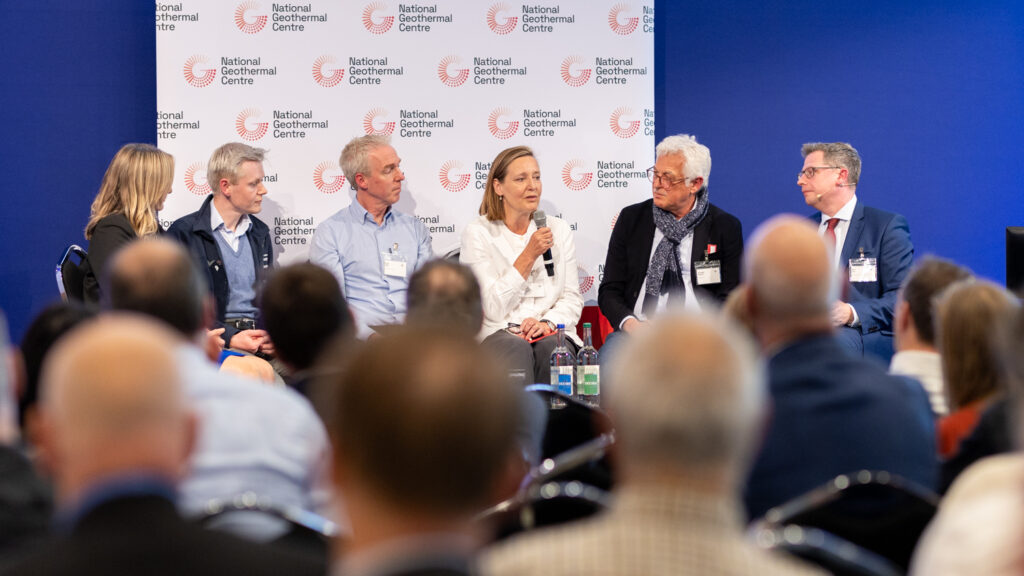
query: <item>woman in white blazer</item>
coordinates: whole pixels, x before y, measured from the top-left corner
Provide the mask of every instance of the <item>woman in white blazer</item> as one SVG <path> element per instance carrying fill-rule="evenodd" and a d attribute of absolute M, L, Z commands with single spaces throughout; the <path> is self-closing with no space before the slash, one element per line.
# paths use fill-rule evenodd
<path fill-rule="evenodd" d="M 501 151 L 492 163 L 478 217 L 467 226 L 462 235 L 460 261 L 473 269 L 481 286 L 484 314 L 483 328 L 480 335 L 485 346 L 493 349 L 507 361 L 511 369 L 521 369 L 533 382 L 550 383 L 550 357 L 554 347 L 556 324 L 565 324 L 566 343 L 574 355 L 581 343 L 575 332 L 582 311 L 583 299 L 579 291 L 577 265 L 573 235 L 569 225 L 559 218 L 547 216 L 547 225 L 539 229 L 532 218 L 539 205 L 542 189 L 539 166 L 530 147 L 518 146 Z M 555 271 L 550 277 L 545 268 L 543 254 L 550 248 Z"/>

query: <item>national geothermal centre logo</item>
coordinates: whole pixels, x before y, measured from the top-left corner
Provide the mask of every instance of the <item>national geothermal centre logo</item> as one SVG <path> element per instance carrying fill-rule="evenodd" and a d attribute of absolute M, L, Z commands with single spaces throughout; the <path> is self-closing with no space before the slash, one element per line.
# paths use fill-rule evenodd
<path fill-rule="evenodd" d="M 345 71 L 344 67 L 339 68 L 335 68 L 336 58 L 330 55 L 322 55 L 315 60 L 312 69 L 312 75 L 315 82 L 321 86 L 330 88 L 335 86 L 341 82 L 344 76 Z"/>
<path fill-rule="evenodd" d="M 442 164 L 439 173 L 439 180 L 442 187 L 450 192 L 459 192 L 465 189 L 469 185 L 471 178 L 470 173 L 462 173 L 462 164 L 454 160 L 450 160 Z"/>
<path fill-rule="evenodd" d="M 620 3 L 612 7 L 608 15 L 608 20 L 609 26 L 613 32 L 619 35 L 628 35 L 634 32 L 638 26 L 640 19 L 639 17 L 622 17 L 622 13 L 630 11 L 631 7 L 629 5 Z"/>
<path fill-rule="evenodd" d="M 583 68 L 584 60 L 582 56 L 575 55 L 566 57 L 562 62 L 561 67 L 561 77 L 566 84 L 572 87 L 578 87 L 586 84 L 589 80 L 593 70 L 589 68 Z M 572 70 L 576 71 L 575 75 Z"/>
<path fill-rule="evenodd" d="M 268 19 L 267 15 L 254 15 L 250 17 L 250 12 L 257 12 L 261 8 L 260 4 L 252 0 L 238 4 L 234 14 L 234 20 L 237 27 L 243 32 L 247 34 L 255 34 L 261 31 L 265 26 Z"/>
<path fill-rule="evenodd" d="M 455 55 L 450 55 L 443 58 L 440 62 L 437 70 L 438 76 L 445 86 L 456 87 L 463 85 L 469 77 L 469 68 L 464 68 L 460 67 L 461 61 L 459 57 Z"/>
<path fill-rule="evenodd" d="M 243 110 L 237 115 L 235 125 L 236 131 L 243 140 L 250 141 L 254 141 L 259 140 L 265 136 L 268 130 L 269 123 L 252 121 L 253 117 L 257 119 L 261 116 L 260 110 L 253 108 L 248 108 Z"/>
<path fill-rule="evenodd" d="M 207 57 L 203 55 L 193 55 L 186 60 L 183 67 L 183 72 L 184 78 L 188 84 L 200 88 L 208 86 L 215 78 L 217 72 L 216 67 L 210 68 L 205 67 L 208 61 Z"/>
<path fill-rule="evenodd" d="M 313 181 L 317 189 L 325 194 L 334 194 L 343 188 L 345 183 L 345 176 L 340 172 L 340 168 L 336 162 L 325 161 L 318 164 L 313 171 Z"/>
<path fill-rule="evenodd" d="M 506 139 L 510 138 L 516 134 L 518 130 L 520 122 L 516 120 L 503 120 L 504 117 L 512 116 L 511 110 L 503 107 L 492 110 L 489 115 L 487 124 L 490 132 L 493 136 L 499 139 Z"/>
<path fill-rule="evenodd" d="M 641 124 L 641 120 L 623 120 L 624 117 L 633 116 L 632 109 L 625 107 L 619 107 L 611 114 L 609 124 L 612 132 L 617 136 L 624 139 L 633 137 L 639 131 Z"/>
<path fill-rule="evenodd" d="M 510 5 L 500 2 L 492 5 L 487 12 L 486 19 L 487 24 L 491 31 L 500 35 L 505 35 L 510 33 L 515 29 L 518 22 L 518 17 L 509 15 L 512 11 Z"/>
<path fill-rule="evenodd" d="M 388 11 L 388 6 L 382 2 L 374 2 L 365 6 L 362 15 L 362 21 L 365 28 L 372 34 L 383 34 L 389 31 L 393 25 L 395 18 L 393 15 L 378 15 L 377 12 L 384 12 Z"/>
<path fill-rule="evenodd" d="M 593 287 L 595 278 L 586 269 L 581 266 L 578 266 L 578 272 L 579 290 L 581 295 L 586 295 Z"/>
<path fill-rule="evenodd" d="M 583 172 L 582 169 L 584 165 L 583 161 L 579 159 L 574 159 L 569 161 L 563 166 L 562 175 L 562 179 L 565 186 L 571 190 L 577 191 L 586 189 L 592 181 L 593 177 L 593 172 Z"/>
<path fill-rule="evenodd" d="M 388 113 L 384 108 L 374 108 L 367 112 L 363 120 L 363 124 L 364 130 L 367 135 L 391 135 L 395 128 L 396 122 L 386 120 Z"/>
<path fill-rule="evenodd" d="M 186 169 L 184 175 L 184 182 L 187 189 L 192 193 L 199 196 L 205 196 L 211 193 L 212 189 L 206 179 L 206 174 L 207 168 L 205 164 L 196 162 L 189 165 Z"/>

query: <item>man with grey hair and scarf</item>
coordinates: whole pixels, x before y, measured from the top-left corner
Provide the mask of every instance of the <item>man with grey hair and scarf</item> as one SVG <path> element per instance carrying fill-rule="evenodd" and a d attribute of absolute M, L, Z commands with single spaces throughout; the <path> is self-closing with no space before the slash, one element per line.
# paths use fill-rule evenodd
<path fill-rule="evenodd" d="M 405 175 L 400 166 L 401 159 L 386 136 L 369 135 L 352 139 L 343 149 L 339 159 L 346 180 L 355 192 L 355 201 L 320 224 L 314 233 L 310 254 L 310 261 L 335 274 L 356 321 L 358 338 L 366 339 L 375 334 L 374 326 L 403 323 L 406 311 L 406 294 L 411 273 L 433 257 L 432 240 L 429 230 L 417 217 L 392 210 L 393 205 L 399 200 Z"/>
<path fill-rule="evenodd" d="M 690 134 L 665 137 L 656 147 L 656 164 L 647 171 L 652 184 L 653 198 L 624 208 L 617 219 L 610 239 L 598 300 L 601 311 L 616 330 L 606 338 L 602 353 L 602 364 L 606 363 L 621 336 L 643 328 L 649 317 L 669 307 L 682 307 L 693 310 L 720 305 L 739 283 L 743 246 L 742 226 L 738 219 L 709 202 L 710 151 Z"/>

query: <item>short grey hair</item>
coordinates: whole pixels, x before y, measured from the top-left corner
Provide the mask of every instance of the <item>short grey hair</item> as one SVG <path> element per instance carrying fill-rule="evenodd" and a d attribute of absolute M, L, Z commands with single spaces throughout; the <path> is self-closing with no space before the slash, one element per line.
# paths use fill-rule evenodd
<path fill-rule="evenodd" d="M 268 150 L 254 147 L 243 143 L 233 142 L 222 145 L 214 151 L 209 160 L 207 170 L 207 181 L 215 193 L 220 193 L 219 186 L 220 179 L 226 179 L 233 184 L 237 183 L 239 167 L 246 162 L 257 162 L 262 163 Z"/>
<path fill-rule="evenodd" d="M 639 467 L 668 467 L 698 473 L 719 470 L 741 473 L 751 461 L 756 445 L 755 436 L 760 427 L 765 403 L 764 371 L 750 336 L 724 317 L 710 314 L 674 313 L 658 317 L 649 328 L 630 338 L 608 373 L 608 407 L 615 416 L 617 440 L 622 444 L 622 456 L 628 465 Z"/>
<path fill-rule="evenodd" d="M 861 159 L 856 149 L 848 143 L 842 142 L 828 143 L 815 142 L 802 144 L 801 154 L 805 159 L 809 154 L 819 151 L 823 152 L 825 164 L 846 168 L 848 172 L 848 184 L 854 186 L 858 183 L 861 170 Z"/>
<path fill-rule="evenodd" d="M 702 177 L 704 186 L 708 185 L 711 167 L 711 157 L 709 149 L 705 146 L 697 142 L 696 137 L 688 134 L 679 134 L 664 138 L 656 147 L 656 159 L 665 155 L 676 154 L 682 155 L 685 159 L 683 176 L 688 180 L 698 177 Z"/>
<path fill-rule="evenodd" d="M 371 152 L 381 147 L 390 146 L 390 137 L 386 135 L 367 135 L 360 137 L 354 138 L 348 142 L 341 152 L 339 159 L 339 164 L 347 181 L 352 189 L 356 190 L 355 176 L 361 173 L 365 174 L 369 171 L 368 158 Z"/>

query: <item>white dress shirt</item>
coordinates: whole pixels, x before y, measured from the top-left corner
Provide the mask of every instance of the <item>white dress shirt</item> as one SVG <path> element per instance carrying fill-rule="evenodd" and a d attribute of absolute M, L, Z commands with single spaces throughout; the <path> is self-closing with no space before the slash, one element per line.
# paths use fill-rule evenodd
<path fill-rule="evenodd" d="M 834 215 L 830 216 L 822 212 L 818 232 L 820 237 L 826 234 L 828 220 L 838 217 L 839 221 L 834 229 L 836 240 L 834 256 L 834 267 L 838 270 L 841 265 L 841 257 L 850 225 L 857 201 L 856 194 Z M 860 322 L 856 309 L 850 305 L 853 317 L 848 326 L 859 326 Z"/>

